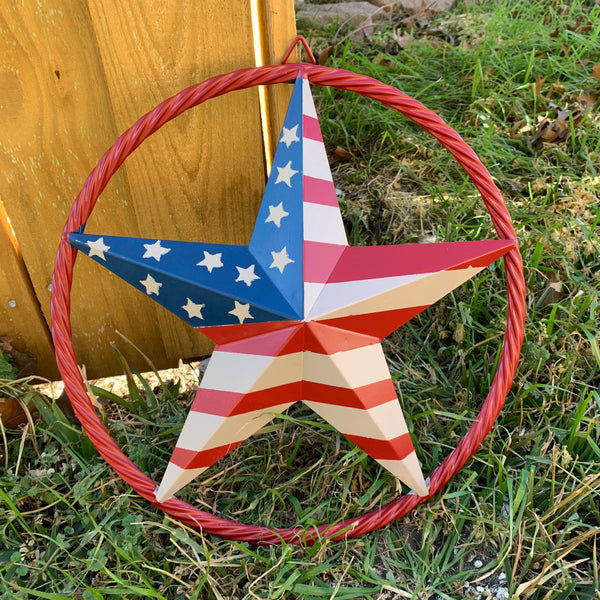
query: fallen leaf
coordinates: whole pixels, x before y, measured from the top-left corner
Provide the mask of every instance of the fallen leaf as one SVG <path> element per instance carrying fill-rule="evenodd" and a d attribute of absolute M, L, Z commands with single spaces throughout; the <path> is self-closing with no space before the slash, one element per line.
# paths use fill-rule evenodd
<path fill-rule="evenodd" d="M 412 6 L 405 6 L 403 7 L 414 11 L 413 13 L 398 22 L 406 24 L 409 28 L 417 26 L 422 28 L 428 26 L 431 21 L 436 15 L 433 11 L 428 9 L 426 2 L 422 2 L 420 7 Z"/>
<path fill-rule="evenodd" d="M 7 397 L 5 398 L 0 398 L 0 416 L 3 426 L 9 428 L 15 428 L 28 422 L 28 418 L 21 402 L 15 398 L 11 397 Z M 30 412 L 32 412 L 33 408 L 31 401 L 27 407 Z"/>
<path fill-rule="evenodd" d="M 385 67 L 393 67 L 395 63 L 391 60 L 390 60 L 387 54 L 380 52 L 373 61 L 373 64 Z"/>
<path fill-rule="evenodd" d="M 591 93 L 586 93 L 576 97 L 576 104 L 572 104 L 562 109 L 552 102 L 549 103 L 549 108 L 556 111 L 556 117 L 552 120 L 548 114 L 538 116 L 538 123 L 534 131 L 527 122 L 521 121 L 513 126 L 509 134 L 513 139 L 518 137 L 517 132 L 532 150 L 539 150 L 543 143 L 558 143 L 565 140 L 571 129 L 579 124 L 587 113 L 598 101 L 598 96 Z"/>
<path fill-rule="evenodd" d="M 335 49 L 335 45 L 330 45 L 318 54 L 317 60 L 317 64 L 321 66 L 325 66 L 328 61 L 334 53 Z"/>
<path fill-rule="evenodd" d="M 535 92 L 536 96 L 540 96 L 541 94 L 541 90 L 543 85 L 546 80 L 546 76 L 542 78 L 539 74 L 536 76 L 535 87 Z"/>
<path fill-rule="evenodd" d="M 394 32 L 393 37 L 399 48 L 403 49 L 407 48 L 410 44 L 412 38 L 410 34 L 406 35 L 402 35 L 399 30 L 395 29 Z"/>
<path fill-rule="evenodd" d="M 562 141 L 567 135 L 569 131 L 568 118 L 568 113 L 566 118 L 562 116 L 557 117 L 555 121 L 549 121 L 548 119 L 544 119 L 536 131 L 540 138 L 545 142 L 555 142 Z"/>
<path fill-rule="evenodd" d="M 567 89 L 564 85 L 556 83 L 552 83 L 549 90 L 546 94 L 546 99 L 551 99 L 554 95 L 555 94 L 560 94 L 558 95 L 565 93 Z"/>
<path fill-rule="evenodd" d="M 596 94 L 586 93 L 577 97 L 577 100 L 580 104 L 583 110 L 586 112 L 593 107 L 594 107 L 598 100 L 598 96 Z"/>
<path fill-rule="evenodd" d="M 546 306 L 556 304 L 564 295 L 562 282 L 550 282 L 541 294 L 540 298 L 537 304 L 542 306 Z"/>
<path fill-rule="evenodd" d="M 592 77 L 600 81 L 600 63 L 599 63 L 595 65 L 592 70 Z"/>
<path fill-rule="evenodd" d="M 369 14 L 364 20 L 359 27 L 350 33 L 347 37 L 354 41 L 360 41 L 362 40 L 369 41 L 375 29 L 372 18 Z"/>
<path fill-rule="evenodd" d="M 574 25 L 567 25 L 566 28 L 568 31 L 572 31 L 581 34 L 586 34 L 590 32 L 592 27 L 591 23 L 586 22 L 584 23 L 582 15 L 577 15 Z"/>
<path fill-rule="evenodd" d="M 561 50 L 563 54 L 567 57 L 571 56 L 570 55 L 570 51 L 568 45 L 564 43 L 562 43 L 561 46 Z"/>
<path fill-rule="evenodd" d="M 32 375 L 36 372 L 37 366 L 37 360 L 28 354 L 19 351 L 12 346 L 12 338 L 3 335 L 0 339 L 0 351 L 11 357 L 11 363 L 16 370 L 16 377 L 19 378 L 27 377 Z"/>
<path fill-rule="evenodd" d="M 509 187 L 511 190 L 520 194 L 526 191 L 526 188 L 517 182 L 513 180 L 507 179 L 508 180 L 504 180 L 505 185 Z"/>
<path fill-rule="evenodd" d="M 337 146 L 331 155 L 329 160 L 331 164 L 342 161 L 347 160 L 353 157 L 353 154 L 349 151 L 339 146 Z"/>

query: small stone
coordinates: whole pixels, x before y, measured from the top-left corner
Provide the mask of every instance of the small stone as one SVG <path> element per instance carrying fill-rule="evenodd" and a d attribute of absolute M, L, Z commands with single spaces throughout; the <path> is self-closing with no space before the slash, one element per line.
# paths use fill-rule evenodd
<path fill-rule="evenodd" d="M 335 4 L 304 4 L 298 11 L 296 17 L 298 21 L 317 21 L 320 23 L 330 23 L 334 22 L 347 23 L 358 26 L 372 17 L 378 18 L 385 18 L 384 11 L 379 11 L 373 4 L 363 1 L 354 1 Z"/>
<path fill-rule="evenodd" d="M 417 12 L 421 10 L 425 3 L 424 9 L 435 12 L 442 12 L 450 9 L 454 4 L 454 0 L 397 0 L 395 3 L 410 11 Z"/>
<path fill-rule="evenodd" d="M 397 0 L 370 0 L 371 3 L 376 6 L 380 8 L 386 8 L 391 9 L 394 5 L 398 3 Z"/>
<path fill-rule="evenodd" d="M 200 362 L 198 369 L 198 372 L 199 382 L 201 382 L 206 371 L 208 367 L 209 361 L 210 363 L 210 358 L 207 358 Z"/>
<path fill-rule="evenodd" d="M 479 569 L 480 568 L 483 566 L 483 562 L 482 561 L 478 559 L 479 560 L 475 560 L 473 564 L 474 564 L 474 567 Z"/>

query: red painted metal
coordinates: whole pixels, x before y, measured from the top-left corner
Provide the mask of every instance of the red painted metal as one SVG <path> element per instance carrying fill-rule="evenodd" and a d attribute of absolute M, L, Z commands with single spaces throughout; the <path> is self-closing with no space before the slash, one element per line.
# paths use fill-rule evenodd
<path fill-rule="evenodd" d="M 525 316 L 525 288 L 522 260 L 517 246 L 504 256 L 508 302 L 505 335 L 499 364 L 488 395 L 477 418 L 466 435 L 430 476 L 429 485 L 430 495 L 422 498 L 414 494 L 401 496 L 382 508 L 359 517 L 329 525 L 322 525 L 309 529 L 301 528 L 283 529 L 246 525 L 218 517 L 175 498 L 161 504 L 156 503 L 154 494 L 157 484 L 143 473 L 128 459 L 110 436 L 89 400 L 78 366 L 72 339 L 70 313 L 72 276 L 77 252 L 68 242 L 69 234 L 78 231 L 86 223 L 101 193 L 114 173 L 138 146 L 167 122 L 189 109 L 215 97 L 237 90 L 255 86 L 291 82 L 300 74 L 308 78 L 311 83 L 355 92 L 378 101 L 411 119 L 436 138 L 449 150 L 465 170 L 481 194 L 499 237 L 516 241 L 515 231 L 501 195 L 488 172 L 471 148 L 440 117 L 397 89 L 366 76 L 343 70 L 311 64 L 283 64 L 241 70 L 214 77 L 184 90 L 157 106 L 123 134 L 101 159 L 86 181 L 73 206 L 62 234 L 56 258 L 52 287 L 52 330 L 58 365 L 74 409 L 86 432 L 102 456 L 137 493 L 169 514 L 208 533 L 234 540 L 242 540 L 258 544 L 299 543 L 312 544 L 325 537 L 336 540 L 353 537 L 376 529 L 403 516 L 443 488 L 475 452 L 491 429 L 503 406 L 517 367 L 523 336 Z"/>
<path fill-rule="evenodd" d="M 293 41 L 287 51 L 282 60 L 282 64 L 286 64 L 294 49 L 299 43 L 303 46 L 308 57 L 313 65 L 318 64 L 311 50 L 307 41 L 304 36 L 298 35 Z"/>

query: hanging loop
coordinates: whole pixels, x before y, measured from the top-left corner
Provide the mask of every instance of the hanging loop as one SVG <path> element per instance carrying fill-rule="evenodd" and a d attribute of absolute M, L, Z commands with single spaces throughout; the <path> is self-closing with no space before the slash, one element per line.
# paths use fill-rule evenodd
<path fill-rule="evenodd" d="M 316 66 L 317 62 L 310 48 L 306 39 L 302 35 L 298 35 L 294 40 L 288 49 L 283 59 L 281 64 L 286 64 L 291 54 L 297 45 L 301 43 L 305 50 L 312 64 Z"/>

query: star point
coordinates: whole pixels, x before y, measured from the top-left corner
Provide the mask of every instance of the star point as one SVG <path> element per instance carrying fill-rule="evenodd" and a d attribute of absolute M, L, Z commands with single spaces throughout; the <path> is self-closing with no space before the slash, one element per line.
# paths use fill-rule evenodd
<path fill-rule="evenodd" d="M 140 283 L 144 286 L 146 290 L 146 294 L 150 296 L 150 295 L 154 294 L 158 296 L 159 295 L 159 291 L 163 284 L 158 282 L 149 274 L 148 274 L 145 280 L 140 280 Z"/>
<path fill-rule="evenodd" d="M 245 283 L 248 287 L 256 280 L 260 279 L 260 277 L 254 273 L 255 265 L 251 264 L 248 268 L 243 268 L 236 266 L 239 274 L 235 282 L 241 282 Z"/>
<path fill-rule="evenodd" d="M 292 162 L 291 160 L 283 167 L 276 167 L 278 174 L 276 179 L 275 184 L 284 183 L 290 188 L 292 187 L 291 178 L 299 172 L 291 167 Z"/>
<path fill-rule="evenodd" d="M 273 260 L 272 265 L 271 263 L 270 268 L 277 268 L 283 274 L 284 269 L 288 264 L 296 262 L 289 257 L 287 252 L 287 248 L 284 246 L 282 250 L 278 252 L 271 251 L 271 253 Z"/>
<path fill-rule="evenodd" d="M 282 219 L 290 214 L 284 210 L 283 206 L 283 202 L 280 202 L 277 206 L 269 205 L 269 216 L 265 219 L 265 223 L 272 222 L 280 229 Z"/>
<path fill-rule="evenodd" d="M 234 308 L 228 313 L 234 316 L 239 319 L 239 323 L 243 324 L 246 319 L 255 319 L 250 313 L 250 308 L 249 304 L 242 304 L 236 300 Z"/>
<path fill-rule="evenodd" d="M 145 252 L 142 257 L 146 259 L 149 258 L 153 258 L 157 261 L 160 262 L 161 257 L 170 252 L 172 248 L 161 247 L 161 240 L 157 240 L 154 244 L 144 244 Z"/>
<path fill-rule="evenodd" d="M 87 241 L 86 244 L 89 248 L 88 256 L 92 257 L 96 256 L 106 262 L 105 253 L 111 248 L 103 242 L 105 238 L 101 237 L 94 241 Z"/>
<path fill-rule="evenodd" d="M 196 263 L 196 266 L 205 266 L 210 274 L 214 268 L 218 268 L 223 267 L 222 258 L 222 253 L 218 253 L 212 254 L 207 251 L 203 251 L 204 257 L 202 261 Z"/>

